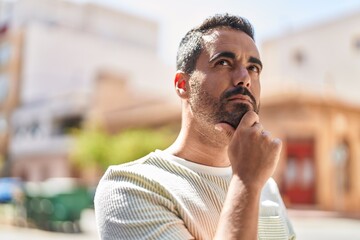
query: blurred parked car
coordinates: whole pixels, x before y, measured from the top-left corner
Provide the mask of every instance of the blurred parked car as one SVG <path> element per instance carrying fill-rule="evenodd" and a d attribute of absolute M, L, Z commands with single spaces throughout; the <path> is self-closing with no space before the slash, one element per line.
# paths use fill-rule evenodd
<path fill-rule="evenodd" d="M 51 231 L 67 232 L 71 233 L 81 231 L 79 224 L 81 213 L 85 208 L 91 208 L 93 200 L 92 196 L 92 192 L 85 187 L 80 185 L 76 179 L 70 178 L 53 178 L 41 183 L 29 182 L 25 184 L 26 195 L 25 206 L 27 214 L 28 223 L 38 228 Z"/>
<path fill-rule="evenodd" d="M 23 185 L 20 179 L 16 178 L 12 178 L 8 177 L 10 178 L 0 178 L 0 203 L 9 203 L 14 202 L 19 195 L 20 194 L 23 192 Z"/>

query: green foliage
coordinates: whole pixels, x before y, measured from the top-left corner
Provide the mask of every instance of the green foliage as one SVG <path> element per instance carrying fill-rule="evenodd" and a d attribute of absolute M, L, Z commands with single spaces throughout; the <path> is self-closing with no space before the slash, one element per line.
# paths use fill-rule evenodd
<path fill-rule="evenodd" d="M 75 165 L 82 169 L 89 167 L 99 167 L 104 170 L 110 165 L 114 165 L 124 163 L 135 160 L 143 156 L 156 149 L 163 149 L 170 145 L 172 141 L 174 141 L 176 135 L 170 128 L 154 129 L 129 129 L 115 135 L 110 135 L 100 128 L 90 129 L 78 130 L 74 132 L 75 142 L 74 147 L 71 152 L 70 157 Z"/>
<path fill-rule="evenodd" d="M 111 137 L 105 133 L 102 129 L 96 128 L 92 129 L 86 130 L 77 130 L 74 132 L 75 142 L 74 146 L 70 153 L 70 157 L 73 161 L 80 169 L 88 167 L 92 167 L 97 166 L 104 167 L 105 164 L 107 164 L 110 147 Z"/>

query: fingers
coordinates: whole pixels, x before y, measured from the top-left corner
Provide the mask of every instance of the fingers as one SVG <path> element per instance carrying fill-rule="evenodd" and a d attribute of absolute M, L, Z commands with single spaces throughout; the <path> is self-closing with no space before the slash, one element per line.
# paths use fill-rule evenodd
<path fill-rule="evenodd" d="M 259 118 L 257 114 L 253 111 L 249 111 L 244 114 L 244 115 L 240 122 L 238 127 L 235 129 L 230 125 L 226 123 L 219 123 L 215 125 L 215 129 L 222 132 L 227 136 L 231 138 L 232 138 L 235 132 L 239 132 L 238 133 L 251 128 L 255 130 L 255 132 L 260 132 L 263 128 L 261 124 L 259 122 Z"/>
<path fill-rule="evenodd" d="M 273 138 L 270 132 L 265 130 L 262 130 L 261 132 L 261 136 L 259 140 L 268 146 L 268 154 L 272 154 L 274 155 L 276 160 L 275 162 L 277 163 L 278 159 L 279 159 L 282 147 L 282 141 L 278 138 Z"/>
<path fill-rule="evenodd" d="M 272 138 L 271 134 L 270 132 L 265 130 L 261 130 L 261 134 L 266 140 L 267 138 L 267 140 L 275 150 L 276 151 L 280 151 L 282 146 L 282 141 L 278 138 Z"/>
<path fill-rule="evenodd" d="M 254 140 L 256 139 L 260 140 L 261 138 L 267 141 L 272 146 L 275 151 L 280 151 L 282 143 L 280 139 L 276 138 L 273 139 L 270 132 L 263 129 L 262 123 L 259 123 L 259 116 L 253 111 L 249 111 L 245 113 L 236 130 L 230 125 L 226 123 L 219 123 L 215 125 L 215 129 L 219 131 L 224 133 L 229 139 L 236 138 L 241 138 L 241 135 L 249 137 Z M 249 134 L 243 135 L 245 131 Z"/>
<path fill-rule="evenodd" d="M 280 154 L 282 147 L 282 143 L 281 139 L 277 138 L 275 138 L 271 140 L 272 144 L 273 145 L 275 150 L 276 150 L 278 154 Z"/>
<path fill-rule="evenodd" d="M 235 134 L 234 137 L 237 137 L 238 134 L 240 138 L 246 131 L 248 134 L 248 139 L 252 139 L 255 141 L 259 141 L 265 143 L 263 144 L 268 144 L 269 148 L 273 150 L 270 151 L 274 151 L 275 154 L 279 154 L 281 150 L 282 144 L 281 140 L 277 138 L 273 138 L 270 131 L 264 130 L 264 129 L 261 123 L 259 123 L 259 117 L 256 113 L 252 111 L 248 111 L 243 117 L 241 121 L 240 122 L 238 129 L 235 130 Z"/>
<path fill-rule="evenodd" d="M 229 138 L 228 150 L 228 154 L 232 167 L 234 173 L 241 177 L 244 182 L 253 186 L 260 186 L 262 187 L 269 177 L 273 174 L 280 156 L 282 143 L 280 139 L 272 137 L 270 132 L 265 130 L 259 121 L 259 117 L 254 111 L 247 111 L 241 120 L 238 127 L 235 130 L 231 125 L 224 123 L 215 124 L 215 128 L 220 131 Z"/>
<path fill-rule="evenodd" d="M 255 123 L 259 123 L 259 116 L 253 111 L 249 111 L 245 113 L 240 122 L 239 125 L 240 128 L 245 128 L 252 127 Z"/>
<path fill-rule="evenodd" d="M 249 111 L 245 113 L 240 122 L 239 125 L 235 131 L 234 136 L 234 138 L 238 138 L 240 139 L 245 133 L 245 136 L 252 138 L 256 138 L 257 135 L 261 135 L 260 134 L 263 129 L 263 125 L 259 123 L 259 116 L 253 111 Z"/>
<path fill-rule="evenodd" d="M 271 135 L 271 133 L 270 132 L 265 130 L 261 130 L 261 135 L 263 135 L 265 137 L 270 137 Z"/>

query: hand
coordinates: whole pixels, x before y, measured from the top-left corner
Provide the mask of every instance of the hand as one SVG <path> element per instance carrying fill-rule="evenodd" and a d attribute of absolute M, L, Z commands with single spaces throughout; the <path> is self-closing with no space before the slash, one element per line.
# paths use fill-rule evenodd
<path fill-rule="evenodd" d="M 225 132 L 231 139 L 228 148 L 228 155 L 232 165 L 233 173 L 239 176 L 244 185 L 254 187 L 261 189 L 268 179 L 274 172 L 280 155 L 282 143 L 280 139 L 276 138 L 272 138 L 269 132 L 264 130 L 262 126 L 259 122 L 259 116 L 254 112 L 249 110 L 243 117 L 237 129 L 232 128 L 231 126 L 225 123 L 220 123 L 215 126 Z"/>

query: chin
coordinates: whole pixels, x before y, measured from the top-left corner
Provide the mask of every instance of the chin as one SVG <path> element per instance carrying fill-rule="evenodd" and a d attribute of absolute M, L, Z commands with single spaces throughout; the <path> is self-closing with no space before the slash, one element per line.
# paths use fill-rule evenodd
<path fill-rule="evenodd" d="M 243 117 L 248 110 L 244 111 L 243 111 L 235 116 L 233 116 L 224 121 L 223 122 L 228 124 L 232 126 L 235 130 L 237 128 Z"/>

